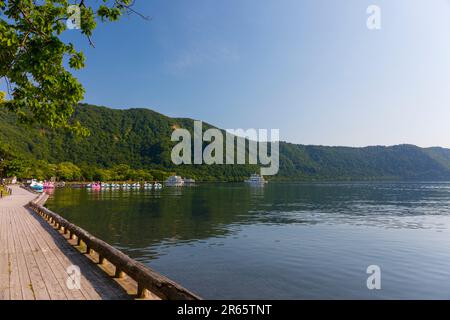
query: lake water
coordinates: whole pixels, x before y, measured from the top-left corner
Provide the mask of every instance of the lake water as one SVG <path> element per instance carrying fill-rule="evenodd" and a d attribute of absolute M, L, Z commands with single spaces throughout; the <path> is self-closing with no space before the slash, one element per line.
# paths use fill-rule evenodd
<path fill-rule="evenodd" d="M 47 203 L 48 207 L 139 261 L 174 280 L 205 298 L 294 299 L 450 299 L 450 183 L 271 183 L 261 188 L 248 186 L 242 183 L 217 184 L 200 184 L 194 187 L 166 188 L 162 190 L 96 191 L 69 188 L 56 190 Z M 381 290 L 369 290 L 366 283 L 369 276 L 366 272 L 368 265 L 378 265 L 381 270 Z"/>

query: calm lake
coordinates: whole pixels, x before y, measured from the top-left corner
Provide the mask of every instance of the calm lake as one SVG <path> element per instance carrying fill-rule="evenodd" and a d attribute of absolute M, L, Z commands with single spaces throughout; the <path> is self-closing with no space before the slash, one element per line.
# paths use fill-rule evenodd
<path fill-rule="evenodd" d="M 122 191 L 115 190 L 57 189 L 47 203 L 49 208 L 143 263 L 183 285 L 204 298 L 255 299 L 420 299 L 450 299 L 450 183 L 353 183 L 270 183 L 263 187 L 253 187 L 240 183 L 199 184 L 193 187 Z M 369 276 L 366 272 L 369 265 L 378 265 L 381 269 L 381 290 L 368 290 L 366 283 Z"/>

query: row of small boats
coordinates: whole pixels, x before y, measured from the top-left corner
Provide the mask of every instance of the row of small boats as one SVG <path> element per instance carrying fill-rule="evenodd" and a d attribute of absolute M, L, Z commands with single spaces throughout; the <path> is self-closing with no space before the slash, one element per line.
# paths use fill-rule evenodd
<path fill-rule="evenodd" d="M 163 184 L 159 183 L 142 183 L 144 184 L 138 183 L 129 184 L 127 183 L 122 184 L 112 183 L 91 183 L 86 185 L 86 188 L 93 189 L 142 189 L 140 188 L 149 189 L 161 189 Z"/>
<path fill-rule="evenodd" d="M 33 179 L 30 184 L 29 187 L 34 190 L 38 192 L 42 192 L 45 189 L 54 189 L 55 187 L 54 183 L 49 181 L 38 181 L 35 179 Z"/>

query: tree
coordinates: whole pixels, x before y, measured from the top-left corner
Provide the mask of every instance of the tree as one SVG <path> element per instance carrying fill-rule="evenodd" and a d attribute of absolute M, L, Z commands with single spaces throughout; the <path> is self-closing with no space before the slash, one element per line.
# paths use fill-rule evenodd
<path fill-rule="evenodd" d="M 95 169 L 94 180 L 98 181 L 102 181 L 102 182 L 106 181 L 110 181 L 112 176 L 111 173 L 111 171 L 106 169 L 97 169 L 96 171 Z"/>
<path fill-rule="evenodd" d="M 124 164 L 120 164 L 115 166 L 111 169 L 111 177 L 113 180 L 120 181 L 128 180 L 129 179 L 130 167 L 129 165 Z"/>
<path fill-rule="evenodd" d="M 72 181 L 79 180 L 82 174 L 81 175 L 81 170 L 77 166 L 70 162 L 63 162 L 58 165 L 56 170 L 58 178 L 65 180 Z"/>
<path fill-rule="evenodd" d="M 83 87 L 65 66 L 64 62 L 67 57 L 70 70 L 76 70 L 84 67 L 85 57 L 81 51 L 77 51 L 72 43 L 65 43 L 61 38 L 62 33 L 70 27 L 78 27 L 92 45 L 91 36 L 97 24 L 97 20 L 104 21 L 117 21 L 121 15 L 128 12 L 135 12 L 131 7 L 135 0 L 101 0 L 99 5 L 94 1 L 82 0 L 75 6 L 67 0 L 48 0 L 44 1 L 28 0 L 0 0 L 0 81 L 4 81 L 8 94 L 0 91 L 0 106 L 4 107 L 18 115 L 20 121 L 26 123 L 36 123 L 53 128 L 65 128 L 82 135 L 88 135 L 88 130 L 82 127 L 80 123 L 71 121 L 71 116 L 77 103 L 83 99 L 84 91 Z M 93 2 L 94 6 L 87 3 Z"/>
<path fill-rule="evenodd" d="M 28 163 L 25 161 L 21 159 L 15 159 L 11 160 L 7 160 L 2 162 L 0 171 L 2 171 L 3 175 L 6 177 L 14 177 L 12 176 L 22 177 L 28 168 Z"/>
<path fill-rule="evenodd" d="M 136 180 L 148 181 L 152 181 L 154 179 L 152 175 L 146 170 L 142 169 L 139 169 L 135 171 L 136 173 Z"/>

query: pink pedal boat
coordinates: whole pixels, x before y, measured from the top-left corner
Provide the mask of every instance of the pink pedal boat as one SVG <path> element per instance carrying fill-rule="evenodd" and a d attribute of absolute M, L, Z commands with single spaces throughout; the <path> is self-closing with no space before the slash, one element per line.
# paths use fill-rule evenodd
<path fill-rule="evenodd" d="M 55 187 L 53 183 L 51 182 L 49 182 L 45 181 L 43 185 L 43 188 L 46 189 L 54 189 Z"/>

